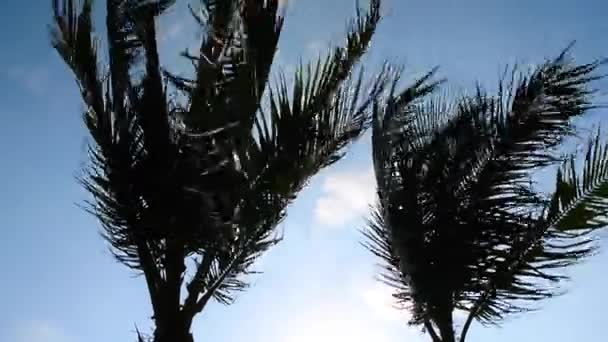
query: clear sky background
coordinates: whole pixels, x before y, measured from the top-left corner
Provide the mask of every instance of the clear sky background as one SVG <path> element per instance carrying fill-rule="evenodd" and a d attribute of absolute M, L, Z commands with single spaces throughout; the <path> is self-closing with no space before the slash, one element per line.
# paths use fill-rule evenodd
<path fill-rule="evenodd" d="M 114 261 L 99 235 L 97 222 L 76 205 L 88 197 L 74 179 L 86 160 L 85 150 L 86 134 L 80 116 L 82 107 L 73 79 L 49 45 L 47 27 L 50 22 L 50 0 L 3 0 L 0 21 L 0 217 L 0 342 L 80 342 L 135 341 L 134 329 L 149 331 L 151 311 L 143 279 Z M 355 145 L 346 159 L 319 174 L 293 204 L 283 225 L 285 240 L 262 259 L 257 267 L 265 272 L 252 278 L 253 286 L 228 308 L 214 303 L 195 321 L 194 332 L 200 341 L 297 342 L 381 342 L 428 341 L 427 337 L 405 323 L 407 314 L 391 309 L 390 290 L 374 281 L 376 260 L 359 245 L 369 202 L 373 200 L 374 187 L 367 136 Z M 533 64 L 555 55 L 573 39 L 579 41 L 573 53 L 584 62 L 608 54 L 608 3 L 603 0 L 385 0 L 385 16 L 367 61 L 373 66 L 385 59 L 406 64 L 406 76 L 413 77 L 437 65 L 453 87 L 470 90 L 476 80 L 493 86 L 501 66 L 516 61 Z M 511 318 L 500 327 L 472 326 L 469 341 L 608 341 L 605 327 L 608 278 L 604 269 L 608 258 L 605 252 L 568 271 L 573 278 L 567 295 L 543 303 L 543 310 Z M 314 58 L 328 43 L 340 38 L 347 18 L 353 13 L 354 0 L 291 0 L 277 63 L 289 72 L 298 60 Z M 179 4 L 161 23 L 164 64 L 179 67 L 176 53 L 196 40 L 184 8 L 187 0 L 178 0 Z M 583 122 L 588 127 L 599 121 L 603 112 L 595 112 Z M 104 23 L 100 12 L 96 23 Z"/>

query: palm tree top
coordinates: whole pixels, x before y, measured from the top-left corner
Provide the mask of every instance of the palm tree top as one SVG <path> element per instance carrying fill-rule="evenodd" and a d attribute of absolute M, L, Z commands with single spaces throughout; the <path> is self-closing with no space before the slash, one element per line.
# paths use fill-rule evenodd
<path fill-rule="evenodd" d="M 606 222 L 601 215 L 608 211 L 602 190 L 608 182 L 604 169 L 608 162 L 599 136 L 591 142 L 582 178 L 577 177 L 573 163 L 564 164 L 557 176 L 557 188 L 549 199 L 532 187 L 531 173 L 540 168 L 562 164 L 564 160 L 556 150 L 564 138 L 576 132 L 571 119 L 583 115 L 592 108 L 590 83 L 598 79 L 596 71 L 604 61 L 576 64 L 565 49 L 557 58 L 547 61 L 529 74 L 520 73 L 515 67 L 500 82 L 497 95 L 491 95 L 479 86 L 475 94 L 450 102 L 442 98 L 395 108 L 373 118 L 373 153 L 379 200 L 366 234 L 368 248 L 385 262 L 384 280 L 399 289 L 395 297 L 413 311 L 412 323 L 425 326 L 435 341 L 454 341 L 452 311 L 463 310 L 470 313 L 460 338 L 462 342 L 473 318 L 485 324 L 495 324 L 507 315 L 531 309 L 530 303 L 557 294 L 554 284 L 565 278 L 554 271 L 573 263 L 594 251 L 587 236 L 591 230 L 604 226 Z"/>
<path fill-rule="evenodd" d="M 101 222 L 102 232 L 116 258 L 128 267 L 145 275 L 156 322 L 155 342 L 190 340 L 188 331 L 194 317 L 213 298 L 223 303 L 233 302 L 235 292 L 247 288 L 245 279 L 257 257 L 280 240 L 276 228 L 285 215 L 286 208 L 314 174 L 340 159 L 348 145 L 369 127 L 373 113 L 382 107 L 389 80 L 395 77 L 393 69 L 385 68 L 375 76 L 366 76 L 359 65 L 380 20 L 380 0 L 371 0 L 366 11 L 357 8 L 356 17 L 350 21 L 344 43 L 329 50 L 326 58 L 297 67 L 292 87 L 288 87 L 284 74 L 273 87 L 268 80 L 285 19 L 278 0 L 202 0 L 200 9 L 191 9 L 195 22 L 201 25 L 203 34 L 197 53 L 183 55 L 193 66 L 192 78 L 179 76 L 162 67 L 158 51 L 156 19 L 176 2 L 168 0 L 106 0 L 107 51 L 100 51 L 92 20 L 93 0 L 53 0 L 52 44 L 75 76 L 85 104 L 84 121 L 92 139 L 89 148 L 90 164 L 80 181 L 93 197 L 86 208 Z M 172 340 L 167 331 L 175 328 L 186 329 Z M 108 67 L 100 64 L 101 55 L 107 53 Z M 186 260 L 196 265 L 192 271 L 186 267 Z"/>

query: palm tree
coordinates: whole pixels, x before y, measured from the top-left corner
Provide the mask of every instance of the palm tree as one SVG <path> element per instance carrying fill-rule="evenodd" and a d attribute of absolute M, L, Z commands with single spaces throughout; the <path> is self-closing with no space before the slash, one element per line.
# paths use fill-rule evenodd
<path fill-rule="evenodd" d="M 367 12 L 358 11 L 347 32 L 345 45 L 331 50 L 326 58 L 298 68 L 292 88 L 288 88 L 285 75 L 274 87 L 269 86 L 269 75 L 284 21 L 278 0 L 201 0 L 201 11 L 192 11 L 204 34 L 198 53 L 183 53 L 194 67 L 192 78 L 178 76 L 164 69 L 159 58 L 155 20 L 175 2 L 170 0 L 106 0 L 106 11 L 108 69 L 101 67 L 92 21 L 93 0 L 53 0 L 52 44 L 76 78 L 86 108 L 83 117 L 92 139 L 89 149 L 90 164 L 80 181 L 93 197 L 86 208 L 101 221 L 103 234 L 116 258 L 126 266 L 144 275 L 152 305 L 155 328 L 152 339 L 156 342 L 193 342 L 190 330 L 194 317 L 203 310 L 211 299 L 229 305 L 235 293 L 247 287 L 244 276 L 253 271 L 251 267 L 257 257 L 280 240 L 275 229 L 285 215 L 285 209 L 314 174 L 340 159 L 346 146 L 366 129 L 393 72 L 386 68 L 367 82 L 362 72 L 353 72 L 369 44 L 380 18 L 380 0 L 370 0 Z"/>
<path fill-rule="evenodd" d="M 589 233 L 607 224 L 608 200 L 608 148 L 598 135 L 590 141 L 582 168 L 578 174 L 574 156 L 560 156 L 555 150 L 564 139 L 578 132 L 571 119 L 582 116 L 592 107 L 590 83 L 599 77 L 594 74 L 603 61 L 577 65 L 566 51 L 527 74 L 511 69 L 500 82 L 497 95 L 493 96 L 478 86 L 476 93 L 451 103 L 439 97 L 405 106 L 389 105 L 384 112 L 378 112 L 373 121 L 373 155 L 379 200 L 366 231 L 366 246 L 383 261 L 383 280 L 396 288 L 395 298 L 412 312 L 411 324 L 422 326 L 435 342 L 452 342 L 457 340 L 453 318 L 455 310 L 463 310 L 468 316 L 457 339 L 464 342 L 473 319 L 485 324 L 496 324 L 507 315 L 533 309 L 537 301 L 558 294 L 556 285 L 565 277 L 555 271 L 572 264 L 591 253 L 594 247 Z M 558 165 L 555 190 L 549 195 L 536 190 L 532 178 L 534 170 Z"/>

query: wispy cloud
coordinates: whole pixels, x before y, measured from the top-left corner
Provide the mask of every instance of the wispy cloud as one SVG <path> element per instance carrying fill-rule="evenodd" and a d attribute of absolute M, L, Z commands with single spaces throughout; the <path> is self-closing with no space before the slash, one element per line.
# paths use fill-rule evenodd
<path fill-rule="evenodd" d="M 352 342 L 367 342 L 371 341 L 380 342 L 388 342 L 391 340 L 381 325 L 370 324 L 363 310 L 354 310 L 349 303 L 333 300 L 325 300 L 321 302 L 314 303 L 301 310 L 294 312 L 294 315 L 287 320 L 279 327 L 276 338 L 272 339 L 273 341 L 290 342 L 307 342 L 311 341 L 322 342 L 347 341 Z"/>
<path fill-rule="evenodd" d="M 303 305 L 294 306 L 288 319 L 283 320 L 277 325 L 275 334 L 268 340 L 280 342 L 306 342 L 310 341 L 323 342 L 345 341 L 354 342 L 385 342 L 401 340 L 405 341 L 418 342 L 427 340 L 417 328 L 405 326 L 409 319 L 409 312 L 393 308 L 392 288 L 363 277 L 360 275 L 352 279 L 350 286 L 346 288 L 342 295 L 334 296 L 320 295 Z"/>
<path fill-rule="evenodd" d="M 396 306 L 396 302 L 393 296 L 395 292 L 391 287 L 379 281 L 375 282 L 371 282 L 359 292 L 363 301 L 369 310 L 380 319 L 388 321 L 396 321 L 407 322 L 410 317 L 409 313 L 405 310 L 401 309 Z"/>
<path fill-rule="evenodd" d="M 72 342 L 73 340 L 69 338 L 67 334 L 54 323 L 47 321 L 29 321 L 17 326 L 16 337 L 16 342 Z"/>
<path fill-rule="evenodd" d="M 331 227 L 338 226 L 348 223 L 353 220 L 363 217 L 368 211 L 369 205 L 374 202 L 375 194 L 375 182 L 372 169 L 365 169 L 361 171 L 355 170 L 351 170 L 333 173 L 326 176 L 322 185 L 322 194 L 317 200 L 314 211 L 315 220 L 320 224 Z"/>

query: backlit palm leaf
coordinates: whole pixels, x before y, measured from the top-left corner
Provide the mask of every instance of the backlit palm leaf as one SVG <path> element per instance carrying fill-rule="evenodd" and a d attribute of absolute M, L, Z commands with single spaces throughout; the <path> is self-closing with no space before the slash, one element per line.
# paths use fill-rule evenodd
<path fill-rule="evenodd" d="M 388 282 L 400 290 L 395 296 L 413 311 L 412 324 L 425 325 L 434 341 L 454 341 L 453 314 L 456 309 L 470 311 L 471 317 L 464 330 L 462 341 L 473 317 L 484 323 L 495 323 L 506 314 L 527 309 L 525 301 L 534 301 L 553 295 L 554 291 L 545 282 L 557 282 L 561 277 L 545 273 L 544 269 L 570 264 L 590 252 L 577 238 L 546 228 L 548 202 L 532 187 L 531 174 L 534 170 L 561 162 L 554 149 L 566 137 L 575 131 L 570 120 L 591 108 L 589 83 L 596 79 L 594 73 L 601 61 L 578 65 L 573 63 L 565 51 L 555 59 L 546 62 L 528 76 L 513 71 L 511 80 L 500 84 L 498 96 L 492 96 L 479 87 L 475 95 L 462 98 L 452 104 L 441 100 L 400 109 L 375 118 L 373 140 L 374 165 L 378 186 L 379 202 L 367 233 L 370 250 L 385 261 Z M 605 224 L 589 225 L 603 208 L 599 207 L 582 215 L 589 229 Z M 587 186 L 599 171 L 586 171 L 585 176 Z M 561 196 L 561 209 L 574 199 Z M 513 258 L 523 261 L 513 270 Z M 595 159 L 587 164 L 601 164 Z"/>
<path fill-rule="evenodd" d="M 382 109 L 387 81 L 395 75 L 387 69 L 371 79 L 369 88 L 362 73 L 353 73 L 370 42 L 380 18 L 380 0 L 371 0 L 367 13 L 360 11 L 349 27 L 344 46 L 333 48 L 325 61 L 299 69 L 291 95 L 284 82 L 269 91 L 268 80 L 283 23 L 278 0 L 201 1 L 201 12 L 192 10 L 204 34 L 198 53 L 185 55 L 194 65 L 192 77 L 177 76 L 160 67 L 155 20 L 175 2 L 168 0 L 107 0 L 106 21 L 110 72 L 104 75 L 99 67 L 92 22 L 92 1 L 54 0 L 53 45 L 75 75 L 87 106 L 84 117 L 93 140 L 90 149 L 91 164 L 81 181 L 94 198 L 87 209 L 99 218 L 112 251 L 120 262 L 144 274 L 150 294 L 156 327 L 153 338 L 155 342 L 189 342 L 193 339 L 189 332 L 194 316 L 202 310 L 211 298 L 227 304 L 233 300 L 234 292 L 246 288 L 245 278 L 257 257 L 280 239 L 275 232 L 287 206 L 315 173 L 339 159 L 347 145 L 363 133 L 375 111 Z M 179 92 L 177 100 L 169 99 L 171 92 Z"/>

